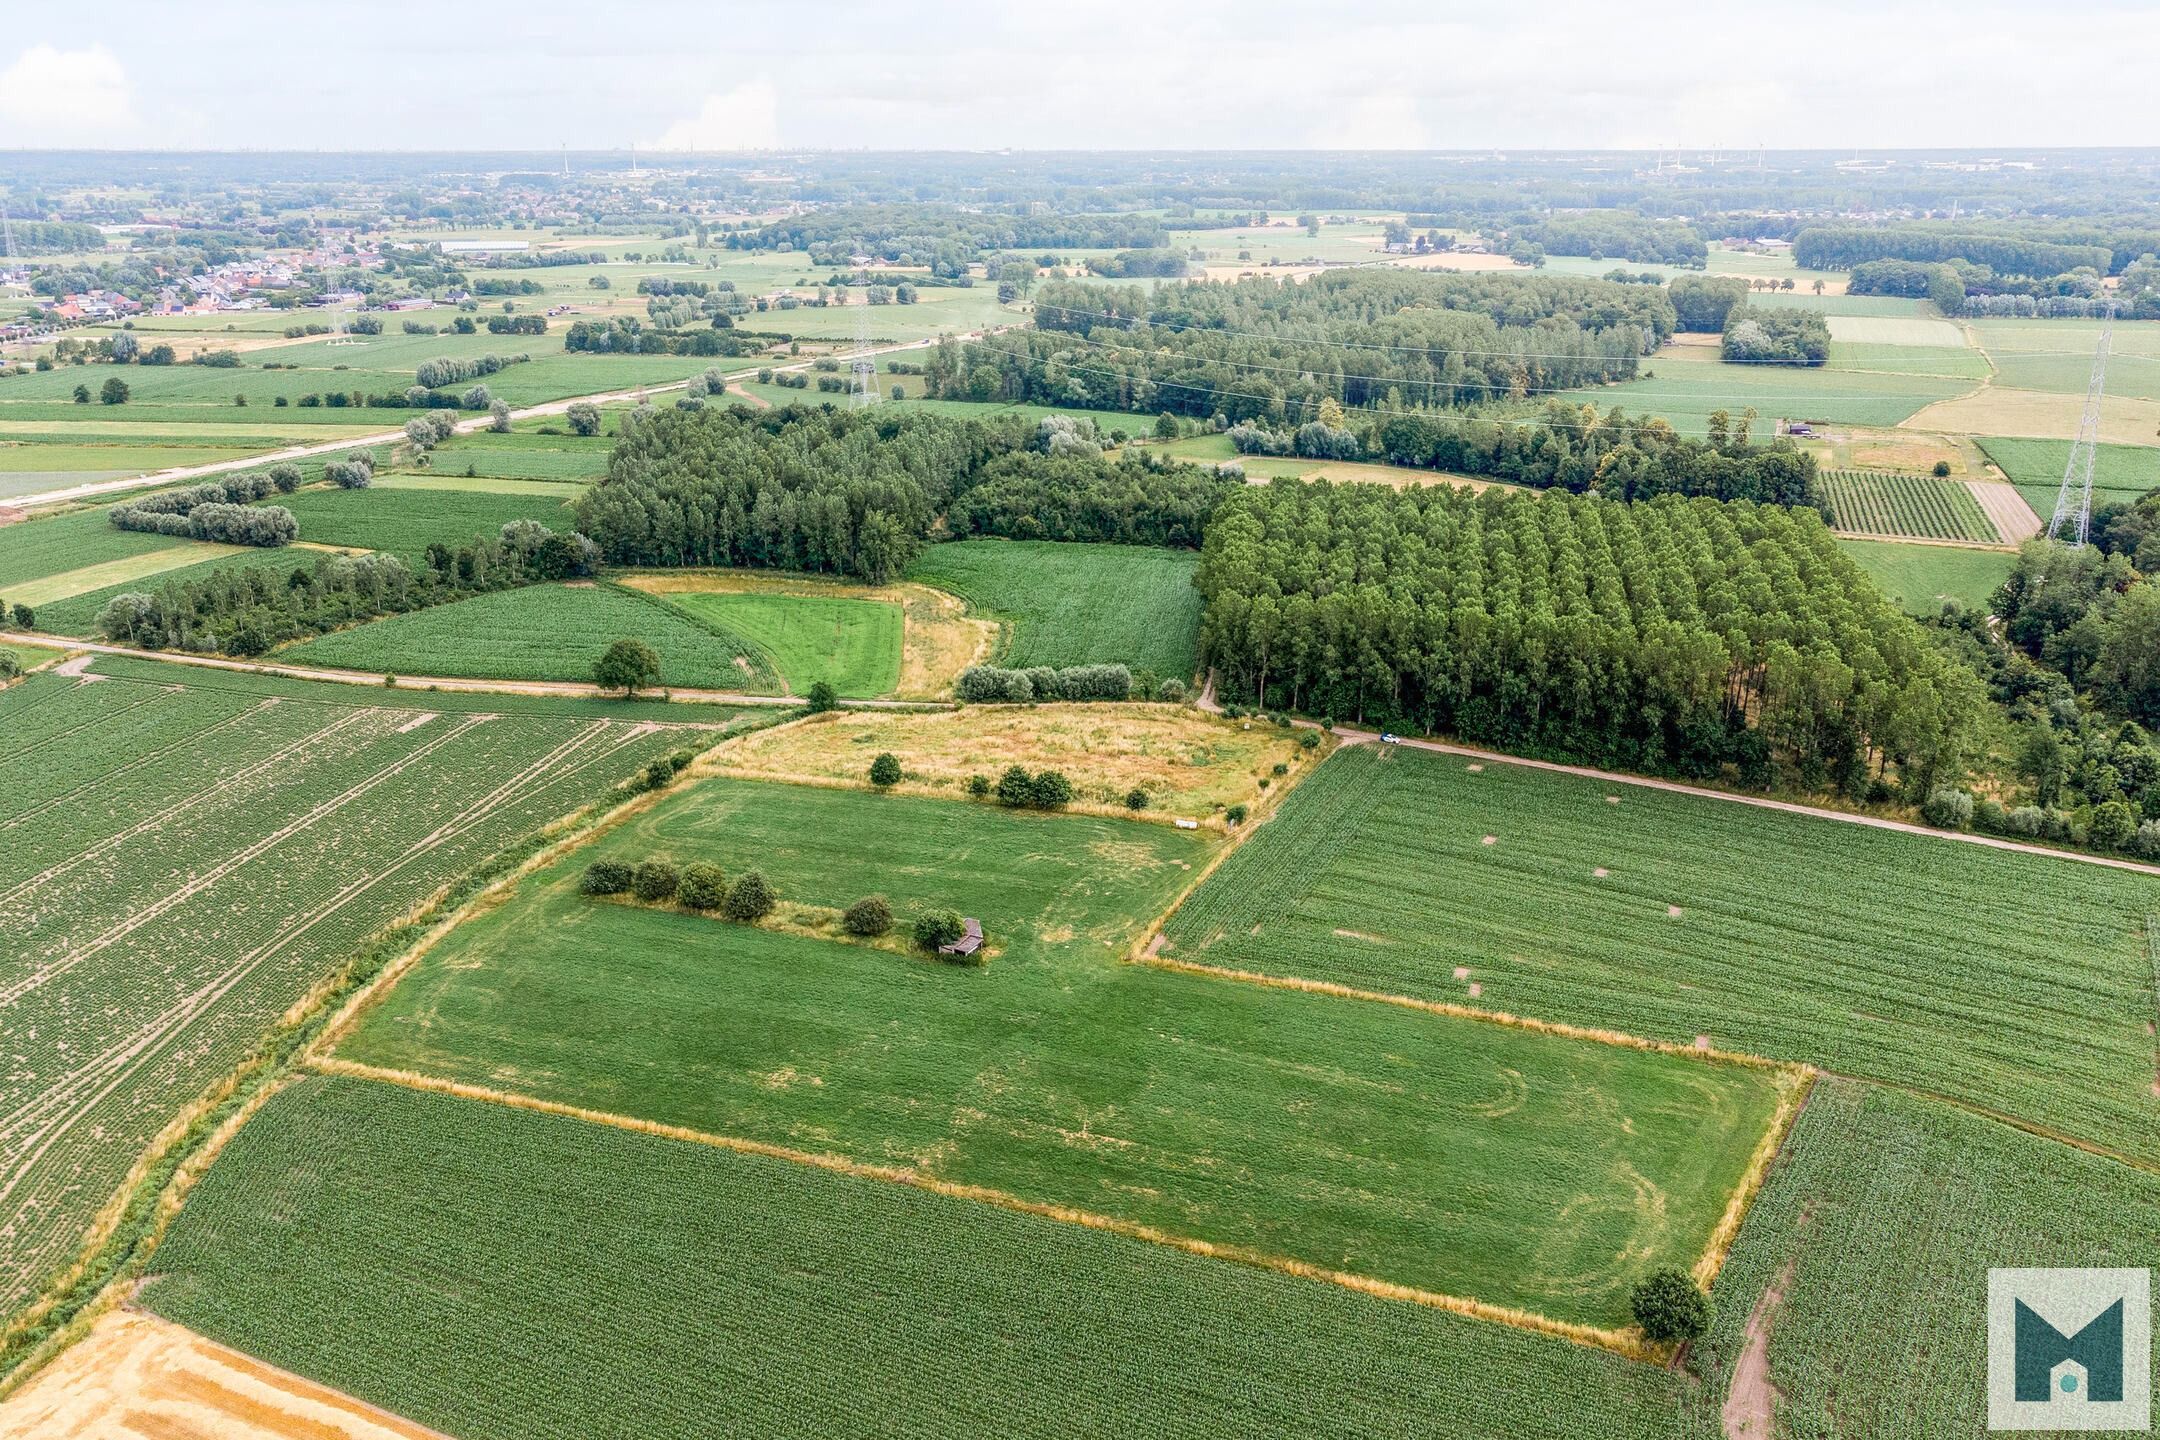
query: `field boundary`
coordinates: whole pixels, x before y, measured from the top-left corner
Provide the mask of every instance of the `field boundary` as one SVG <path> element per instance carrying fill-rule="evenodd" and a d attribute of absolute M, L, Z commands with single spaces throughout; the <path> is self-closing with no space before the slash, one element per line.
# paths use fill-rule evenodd
<path fill-rule="evenodd" d="M 1407 1302 L 1616 1353 L 1628 1359 L 1661 1364 L 1669 1359 L 1669 1349 L 1648 1343 L 1634 1328 L 1618 1329 L 1561 1321 L 1533 1312 L 1337 1270 L 1267 1252 L 1180 1235 L 1094 1211 L 1032 1200 L 995 1188 L 942 1180 L 911 1168 L 865 1162 L 829 1152 L 812 1152 L 757 1140 L 585 1108 L 424 1074 L 320 1056 L 304 1062 L 315 1073 L 376 1082 L 586 1122 L 738 1153 L 791 1162 L 857 1178 L 911 1186 L 932 1193 L 1113 1234 L 1190 1254 L 1337 1286 L 1378 1298 Z"/>

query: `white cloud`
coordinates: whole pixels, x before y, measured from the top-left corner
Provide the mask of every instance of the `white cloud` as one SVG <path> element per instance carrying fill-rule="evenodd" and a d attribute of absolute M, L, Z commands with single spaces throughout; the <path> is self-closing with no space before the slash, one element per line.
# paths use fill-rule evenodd
<path fill-rule="evenodd" d="M 717 152 L 775 148 L 779 146 L 778 91 L 770 81 L 759 78 L 724 93 L 707 94 L 696 116 L 675 122 L 651 146 L 662 151 Z"/>
<path fill-rule="evenodd" d="M 1336 150 L 1394 150 L 1427 148 L 1431 144 L 1430 133 L 1419 117 L 1417 104 L 1409 95 L 1380 93 L 1344 102 L 1330 112 L 1315 129 L 1308 142 L 1316 148 Z"/>
<path fill-rule="evenodd" d="M 132 136 L 141 126 L 134 107 L 133 88 L 120 61 L 100 43 L 71 51 L 40 43 L 24 51 L 0 77 L 0 132 L 10 144 L 39 147 L 108 142 Z"/>

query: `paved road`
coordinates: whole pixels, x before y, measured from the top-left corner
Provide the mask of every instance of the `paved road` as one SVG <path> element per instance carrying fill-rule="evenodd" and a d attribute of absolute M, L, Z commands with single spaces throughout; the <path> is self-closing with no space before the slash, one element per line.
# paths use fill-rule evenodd
<path fill-rule="evenodd" d="M 22 510 L 156 485 L 174 484 L 294 460 L 404 441 L 401 429 L 325 442 L 304 444 L 258 453 L 239 459 L 169 469 L 131 477 L 94 482 L 10 498 L 6 506 Z M 565 398 L 511 412 L 513 421 L 559 415 L 577 403 L 612 404 L 684 388 L 689 377 L 682 381 Z M 888 354 L 934 346 L 935 338 L 876 347 L 871 354 Z M 474 433 L 493 423 L 487 416 L 462 420 L 457 426 L 457 433 Z M 798 371 L 810 368 L 815 358 L 769 367 L 777 371 Z M 984 332 L 973 332 L 961 338 L 979 338 Z"/>
<path fill-rule="evenodd" d="M 385 689 L 379 673 L 301 666 L 165 651 L 153 652 L 114 644 L 66 639 L 33 633 L 0 631 L 0 641 L 61 648 L 71 652 L 129 657 L 179 665 Z M 596 699 L 617 697 L 594 686 L 575 682 L 541 682 L 399 675 L 398 692 L 437 690 L 452 692 Z M 669 686 L 667 693 L 675 700 L 694 703 L 791 708 L 803 705 L 801 698 Z M 844 701 L 847 708 L 915 710 L 948 708 L 940 702 L 865 699 Z"/>

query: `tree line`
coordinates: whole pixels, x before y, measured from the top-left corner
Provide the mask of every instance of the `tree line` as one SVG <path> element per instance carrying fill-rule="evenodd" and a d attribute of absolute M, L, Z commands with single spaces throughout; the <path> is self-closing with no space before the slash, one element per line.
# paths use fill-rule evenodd
<path fill-rule="evenodd" d="M 1960 769 L 1979 717 L 1979 687 L 1876 591 L 1811 511 L 1667 496 L 1627 506 L 1588 496 L 1277 482 L 1228 497 L 1211 522 L 1195 582 L 1206 598 L 1201 645 L 1222 693 L 1237 700 L 1454 735 L 1524 753 L 1655 773 L 1712 776 L 1729 766 L 1755 787 L 1789 777 L 1810 790 L 1832 785 L 1858 795 L 1890 775 L 1917 798 Z"/>
<path fill-rule="evenodd" d="M 1721 359 L 1728 362 L 1816 367 L 1826 363 L 1831 337 L 1825 316 L 1810 310 L 1778 309 L 1743 306 L 1729 312 L 1721 340 Z"/>
<path fill-rule="evenodd" d="M 1918 222 L 1887 226 L 1810 225 L 1800 230 L 1793 241 L 1794 263 L 1806 269 L 1849 269 L 1870 261 L 1897 260 L 1921 262 L 1970 261 L 2010 275 L 2056 275 L 2087 265 L 2106 275 L 2115 268 L 2113 253 L 2107 245 L 2061 243 L 2020 233 L 2005 227 L 1960 227 Z"/>

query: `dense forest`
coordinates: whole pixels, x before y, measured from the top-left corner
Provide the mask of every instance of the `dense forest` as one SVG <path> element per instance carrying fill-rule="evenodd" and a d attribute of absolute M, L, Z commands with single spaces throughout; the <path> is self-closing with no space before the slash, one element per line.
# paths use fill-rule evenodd
<path fill-rule="evenodd" d="M 1501 226 L 1496 236 L 1505 248 L 1526 244 L 1545 254 L 1621 260 L 1698 268 L 1707 264 L 1707 247 L 1701 235 L 1686 222 L 1649 219 L 1630 211 L 1608 210 L 1546 216 Z"/>
<path fill-rule="evenodd" d="M 724 243 L 733 249 L 801 251 L 814 263 L 845 265 L 857 254 L 898 264 L 927 265 L 937 276 L 959 276 L 987 251 L 1057 251 L 1071 249 L 1150 249 L 1164 245 L 1167 236 L 1159 221 L 1150 216 L 1111 214 L 1022 214 L 979 212 L 938 203 L 825 207 L 754 229 L 728 234 Z"/>
<path fill-rule="evenodd" d="M 1913 222 L 1891 226 L 1811 225 L 1800 230 L 1793 243 L 1794 263 L 1808 269 L 1847 269 L 1874 260 L 1929 262 L 1964 260 L 2007 274 L 2049 276 L 2091 266 L 2104 274 L 2116 269 L 2113 252 L 2106 244 L 2073 244 L 2042 238 L 2025 229 L 2001 226 L 1952 226 L 1947 224 Z"/>
<path fill-rule="evenodd" d="M 580 527 L 611 563 L 671 566 L 752 566 L 846 574 L 880 584 L 895 578 L 942 523 L 948 533 L 1197 546 L 1206 516 L 1231 481 L 1207 467 L 1169 463 L 1150 456 L 1107 458 L 1090 432 L 1068 419 L 959 419 L 920 412 L 852 412 L 795 406 L 761 412 L 739 407 L 642 412 L 627 418 L 606 475 L 575 502 Z"/>
<path fill-rule="evenodd" d="M 1037 290 L 1034 328 L 966 345 L 942 342 L 925 364 L 926 388 L 935 397 L 1034 402 L 1080 408 L 1285 423 L 1314 417 L 1325 400 L 1355 409 L 1470 405 L 1634 378 L 1639 358 L 1674 331 L 1676 313 L 1660 288 L 1591 279 L 1340 270 L 1295 285 L 1266 279 L 1164 286 L 1144 293 L 1052 281 Z"/>
<path fill-rule="evenodd" d="M 1787 365 L 1809 367 L 1824 365 L 1828 357 L 1830 334 L 1826 319 L 1815 311 L 1742 306 L 1729 312 L 1721 340 L 1721 359 L 1734 363 Z"/>
<path fill-rule="evenodd" d="M 1809 790 L 1831 785 L 1857 797 L 1893 779 L 1909 797 L 1925 797 L 1940 776 L 1958 776 L 1979 715 L 1980 687 L 1869 585 L 1817 516 L 1807 511 L 1672 497 L 1623 506 L 1588 497 L 1277 481 L 1227 498 L 1211 523 L 1196 580 L 1206 599 L 1202 650 L 1227 698 L 1460 736 L 1520 752 L 1657 773 L 1709 776 L 1733 765 L 1743 783 L 1763 787 L 1785 777 Z"/>

